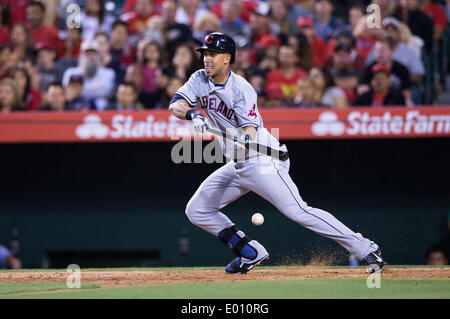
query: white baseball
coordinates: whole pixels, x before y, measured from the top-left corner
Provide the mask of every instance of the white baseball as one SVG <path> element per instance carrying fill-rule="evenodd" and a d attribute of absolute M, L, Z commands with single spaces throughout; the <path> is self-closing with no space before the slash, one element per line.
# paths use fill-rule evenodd
<path fill-rule="evenodd" d="M 263 215 L 259 213 L 256 213 L 252 215 L 252 222 L 255 226 L 259 226 L 263 224 L 264 223 L 264 219 Z"/>

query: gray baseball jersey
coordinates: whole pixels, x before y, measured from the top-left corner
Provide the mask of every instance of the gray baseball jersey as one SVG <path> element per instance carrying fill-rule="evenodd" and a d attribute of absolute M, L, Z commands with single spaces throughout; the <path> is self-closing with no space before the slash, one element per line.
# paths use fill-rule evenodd
<path fill-rule="evenodd" d="M 283 214 L 295 222 L 321 235 L 334 240 L 360 259 L 378 249 L 378 245 L 363 236 L 359 233 L 355 233 L 326 211 L 309 206 L 301 197 L 297 187 L 289 175 L 290 160 L 280 161 L 266 155 L 262 155 L 255 158 L 256 160 L 239 163 L 234 160 L 230 161 L 210 175 L 200 186 L 187 205 L 186 214 L 191 222 L 214 235 L 218 236 L 221 231 L 234 225 L 232 221 L 219 210 L 251 190 L 271 203 Z M 254 89 L 245 79 L 231 71 L 227 81 L 224 85 L 216 85 L 206 74 L 204 70 L 198 70 L 177 92 L 173 100 L 184 99 L 192 106 L 199 100 L 209 120 L 209 124 L 229 134 L 229 129 L 236 130 L 240 127 L 251 125 L 257 127 L 258 142 L 274 147 L 279 146 L 278 140 L 269 133 L 263 126 L 263 122 L 256 105 L 257 95 Z M 233 154 L 225 154 L 228 158 L 233 158 Z"/>
<path fill-rule="evenodd" d="M 248 126 L 253 126 L 257 128 L 257 133 L 255 139 L 256 142 L 277 149 L 281 148 L 278 141 L 264 126 L 262 118 L 258 111 L 257 102 L 257 95 L 251 84 L 242 77 L 231 71 L 225 84 L 215 84 L 207 75 L 203 69 L 194 73 L 186 83 L 176 92 L 175 97 L 185 99 L 192 107 L 196 106 L 198 99 L 208 119 L 208 125 L 234 136 L 238 136 L 238 129 Z M 233 142 L 219 137 L 219 140 L 223 148 L 224 155 L 230 159 L 236 159 L 236 153 Z M 248 153 L 247 158 L 260 156 L 260 154 L 252 150 Z"/>

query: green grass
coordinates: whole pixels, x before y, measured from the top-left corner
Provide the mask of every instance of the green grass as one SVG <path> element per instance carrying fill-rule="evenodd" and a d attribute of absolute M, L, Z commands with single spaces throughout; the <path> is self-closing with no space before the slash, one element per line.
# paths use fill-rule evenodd
<path fill-rule="evenodd" d="M 365 279 L 306 279 L 304 280 L 286 280 L 264 281 L 201 283 L 195 283 L 164 285 L 157 285 L 141 287 L 129 287 L 109 288 L 73 289 L 68 291 L 65 285 L 55 284 L 34 284 L 27 287 L 12 286 L 5 292 L 2 285 L 0 289 L 0 298 L 27 298 L 74 299 L 78 298 L 89 299 L 93 298 L 98 299 L 130 298 L 161 299 L 239 299 L 243 298 L 254 299 L 270 299 L 335 298 L 344 299 L 373 298 L 394 299 L 398 298 L 407 299 L 450 299 L 450 280 L 404 280 L 382 279 L 380 288 L 368 289 Z M 39 290 L 39 285 L 45 290 L 66 289 L 63 291 L 50 293 L 46 292 L 24 294 L 25 291 L 31 292 Z"/>
<path fill-rule="evenodd" d="M 365 278 L 359 279 L 308 279 L 257 281 L 215 282 L 192 283 L 131 287 L 102 288 L 95 284 L 82 284 L 81 289 L 68 289 L 65 283 L 34 283 L 30 284 L 16 283 L 0 283 L 0 298 L 42 298 L 51 299 L 94 298 L 98 299 L 105 298 L 109 299 L 120 298 L 171 299 L 244 299 L 268 299 L 337 298 L 341 299 L 376 298 L 389 299 L 393 298 L 410 299 L 450 299 L 450 279 L 434 280 L 411 280 L 381 279 L 381 288 L 368 289 Z M 187 270 L 223 270 L 223 267 L 172 267 L 168 268 L 117 268 L 85 269 L 81 271 L 110 271 Z M 66 269 L 23 269 L 15 271 L 64 271 Z M 436 268 L 436 266 L 390 266 L 390 268 L 401 267 L 413 267 Z M 271 269 L 288 268 L 284 266 L 275 266 L 264 268 Z M 349 268 L 345 266 L 328 266 L 325 268 Z M 303 266 L 289 266 L 290 268 L 306 268 Z"/>
<path fill-rule="evenodd" d="M 46 291 L 55 291 L 68 289 L 65 283 L 26 283 L 28 284 L 20 283 L 2 283 L 0 286 L 0 298 L 3 298 L 9 295 L 25 293 L 41 292 Z M 95 284 L 81 284 L 81 289 L 85 289 L 100 288 L 100 286 Z"/>

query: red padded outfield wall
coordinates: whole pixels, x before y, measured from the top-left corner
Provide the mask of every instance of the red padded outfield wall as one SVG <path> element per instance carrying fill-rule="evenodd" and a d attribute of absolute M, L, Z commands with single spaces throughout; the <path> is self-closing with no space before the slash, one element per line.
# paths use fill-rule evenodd
<path fill-rule="evenodd" d="M 0 143 L 71 142 L 103 142 L 126 141 L 163 141 L 178 140 L 180 136 L 193 135 L 192 124 L 188 121 L 179 120 L 166 110 L 119 112 L 114 111 L 94 112 L 27 112 L 0 114 Z M 281 139 L 361 138 L 434 137 L 450 136 L 450 106 L 433 106 L 431 107 L 396 108 L 358 108 L 340 109 L 318 108 L 305 109 L 291 108 L 264 109 L 260 110 L 265 126 Z M 211 136 L 204 136 L 205 140 Z"/>

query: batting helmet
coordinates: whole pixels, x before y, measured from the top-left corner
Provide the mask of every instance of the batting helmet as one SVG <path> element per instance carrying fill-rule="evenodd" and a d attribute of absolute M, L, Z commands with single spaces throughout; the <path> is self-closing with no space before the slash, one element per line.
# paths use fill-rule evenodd
<path fill-rule="evenodd" d="M 226 52 L 231 54 L 230 64 L 234 63 L 236 51 L 236 45 L 234 40 L 229 36 L 219 32 L 215 32 L 207 35 L 205 38 L 202 46 L 196 49 L 197 51 L 202 52 L 206 50 L 221 52 Z"/>

